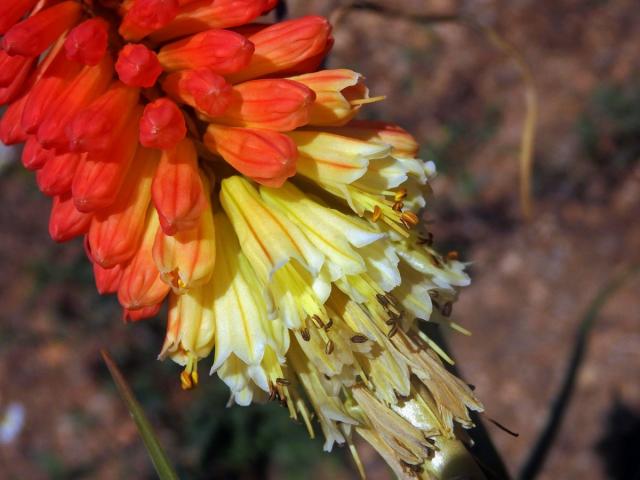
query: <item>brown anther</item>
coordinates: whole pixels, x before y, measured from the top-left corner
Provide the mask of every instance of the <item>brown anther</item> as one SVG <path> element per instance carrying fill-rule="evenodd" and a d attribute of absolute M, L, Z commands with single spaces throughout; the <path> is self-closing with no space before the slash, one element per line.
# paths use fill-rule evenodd
<path fill-rule="evenodd" d="M 408 229 L 414 227 L 419 223 L 419 219 L 417 215 L 413 212 L 407 211 L 408 212 L 403 212 L 400 217 L 400 220 L 404 226 Z"/>
<path fill-rule="evenodd" d="M 404 203 L 400 201 L 397 201 L 393 203 L 392 209 L 397 212 L 401 212 L 404 207 Z"/>
<path fill-rule="evenodd" d="M 449 261 L 458 260 L 459 256 L 459 253 L 456 251 L 454 250 L 447 253 L 447 260 Z"/>
<path fill-rule="evenodd" d="M 367 340 L 368 342 L 368 337 L 362 334 L 355 334 L 357 335 L 353 335 L 350 340 L 354 343 L 365 343 Z"/>
<path fill-rule="evenodd" d="M 392 325 L 395 325 L 397 320 L 396 318 L 391 318 L 387 320 L 386 319 L 385 324 L 390 326 Z"/>
<path fill-rule="evenodd" d="M 377 222 L 380 218 L 382 214 L 382 210 L 381 209 L 377 204 L 374 208 L 372 216 L 372 220 L 373 222 Z"/>
<path fill-rule="evenodd" d="M 376 298 L 379 303 L 383 306 L 387 306 L 389 303 L 389 302 L 386 296 L 381 294 L 376 294 Z"/>
<path fill-rule="evenodd" d="M 422 236 L 418 238 L 417 243 L 420 245 L 424 245 L 431 246 L 433 245 L 434 237 L 433 233 L 427 231 L 426 236 L 422 237 Z"/>
<path fill-rule="evenodd" d="M 283 386 L 287 386 L 291 384 L 292 383 L 288 380 L 284 378 L 279 377 L 277 378 L 276 379 L 276 383 L 279 385 Z"/>
<path fill-rule="evenodd" d="M 324 326 L 324 330 L 328 332 L 333 325 L 333 319 L 331 318 L 330 317 L 328 323 Z"/>
<path fill-rule="evenodd" d="M 388 333 L 387 336 L 390 340 L 393 336 L 395 336 L 398 331 L 399 328 L 397 324 L 394 324 L 393 326 Z"/>
<path fill-rule="evenodd" d="M 304 341 L 310 341 L 310 332 L 308 328 L 303 328 L 300 332 L 301 336 Z"/>
<path fill-rule="evenodd" d="M 407 191 L 406 188 L 400 188 L 395 192 L 394 197 L 395 202 L 400 202 L 405 199 L 407 195 Z"/>
<path fill-rule="evenodd" d="M 431 255 L 431 260 L 434 265 L 439 268 L 442 268 L 442 263 L 439 258 L 435 255 Z"/>
<path fill-rule="evenodd" d="M 317 328 L 324 328 L 324 323 L 320 317 L 317 315 L 315 314 L 311 317 L 313 321 Z"/>
<path fill-rule="evenodd" d="M 194 386 L 191 377 L 190 373 L 185 370 L 183 371 L 182 371 L 180 375 L 181 387 L 184 390 L 189 390 L 193 388 Z"/>
<path fill-rule="evenodd" d="M 325 352 L 328 356 L 329 355 L 334 351 L 334 342 L 331 340 L 330 340 L 326 343 L 325 348 Z"/>
<path fill-rule="evenodd" d="M 445 303 L 441 310 L 441 312 L 443 316 L 448 317 L 451 315 L 452 311 L 452 302 L 448 302 L 446 303 Z"/>

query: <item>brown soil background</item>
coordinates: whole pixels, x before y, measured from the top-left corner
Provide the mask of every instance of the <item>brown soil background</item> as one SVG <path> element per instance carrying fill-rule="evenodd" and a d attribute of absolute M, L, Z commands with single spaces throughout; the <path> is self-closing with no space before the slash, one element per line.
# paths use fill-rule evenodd
<path fill-rule="evenodd" d="M 425 146 L 422 158 L 435 158 L 441 173 L 434 185 L 436 195 L 427 208 L 438 243 L 445 249 L 456 249 L 472 265 L 473 285 L 464 291 L 455 309 L 455 318 L 474 334 L 449 338 L 465 378 L 476 386 L 489 415 L 521 434 L 515 439 L 493 427 L 488 427 L 512 474 L 517 472 L 544 422 L 563 375 L 579 321 L 591 299 L 613 274 L 640 259 L 640 30 L 640 9 L 636 0 L 480 0 L 466 4 L 450 0 L 379 0 L 378 4 L 417 15 L 462 12 L 494 28 L 517 48 L 533 69 L 539 96 L 539 117 L 533 182 L 536 208 L 530 222 L 522 221 L 518 206 L 518 146 L 524 118 L 523 83 L 514 62 L 478 32 L 459 22 L 422 24 L 369 12 L 351 12 L 335 29 L 336 44 L 327 66 L 347 66 L 365 74 L 373 95 L 387 95 L 387 101 L 368 107 L 367 116 L 396 122 L 413 132 Z M 215 379 L 205 379 L 205 386 L 190 394 L 179 391 L 177 368 L 154 361 L 162 339 L 163 319 L 142 325 L 123 325 L 113 299 L 102 299 L 94 292 L 80 241 L 61 246 L 53 244 L 47 236 L 48 201 L 37 192 L 32 175 L 7 162 L 0 175 L 0 305 L 0 413 L 11 400 L 26 407 L 26 426 L 14 443 L 0 446 L 0 479 L 90 478 L 94 479 L 155 478 L 143 448 L 99 358 L 98 348 L 108 346 L 135 388 L 183 478 L 357 478 L 342 452 L 334 457 L 319 453 L 321 442 L 306 442 L 300 426 L 289 426 L 281 409 L 224 409 L 226 394 Z M 607 469 L 596 445 L 606 437 L 628 436 L 613 452 L 640 446 L 637 432 L 640 412 L 640 279 L 637 275 L 610 299 L 598 318 L 563 427 L 539 478 L 545 480 L 627 478 Z M 291 17 L 313 12 L 329 15 L 341 1 L 288 1 Z M 389 473 L 364 451 L 371 478 L 390 478 Z M 627 411 L 612 427 L 606 418 Z"/>

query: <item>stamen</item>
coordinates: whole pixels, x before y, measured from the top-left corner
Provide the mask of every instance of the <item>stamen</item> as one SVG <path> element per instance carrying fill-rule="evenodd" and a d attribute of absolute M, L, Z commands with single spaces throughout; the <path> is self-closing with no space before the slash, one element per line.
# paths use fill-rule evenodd
<path fill-rule="evenodd" d="M 317 328 L 324 328 L 325 325 L 321 318 L 316 314 L 315 314 L 311 317 L 313 322 Z"/>
<path fill-rule="evenodd" d="M 402 210 L 404 207 L 404 203 L 401 201 L 397 201 L 393 204 L 392 209 L 397 212 L 402 212 Z"/>
<path fill-rule="evenodd" d="M 407 195 L 407 191 L 406 188 L 399 188 L 394 194 L 394 198 L 395 202 L 400 202 L 405 199 Z"/>
<path fill-rule="evenodd" d="M 382 95 L 382 96 L 373 97 L 360 99 L 356 99 L 352 100 L 349 102 L 351 106 L 358 106 L 368 104 L 375 103 L 386 100 L 386 96 Z"/>
<path fill-rule="evenodd" d="M 333 325 L 333 319 L 331 318 L 330 317 L 328 323 L 324 326 L 324 330 L 328 332 Z"/>
<path fill-rule="evenodd" d="M 310 333 L 309 329 L 305 327 L 300 331 L 302 339 L 307 342 L 310 341 Z"/>
<path fill-rule="evenodd" d="M 325 348 L 325 352 L 328 356 L 329 355 L 334 351 L 334 342 L 331 340 L 329 340 L 326 344 Z"/>
<path fill-rule="evenodd" d="M 381 208 L 377 205 L 375 205 L 372 216 L 372 220 L 373 222 L 377 222 L 380 218 L 382 214 L 382 212 Z"/>
<path fill-rule="evenodd" d="M 287 386 L 291 384 L 292 383 L 288 380 L 284 378 L 278 377 L 280 378 L 276 378 L 276 383 L 279 385 L 283 386 Z"/>
<path fill-rule="evenodd" d="M 351 337 L 351 342 L 356 343 L 364 343 L 368 341 L 369 340 L 367 336 L 364 335 L 359 333 Z"/>
<path fill-rule="evenodd" d="M 409 229 L 415 226 L 419 223 L 419 219 L 417 215 L 415 213 L 411 212 L 407 211 L 409 212 L 403 212 L 400 217 L 400 220 L 407 229 Z"/>
<path fill-rule="evenodd" d="M 398 331 L 399 328 L 397 322 L 396 325 L 395 323 L 389 332 L 388 331 L 387 337 L 390 339 L 394 337 Z"/>

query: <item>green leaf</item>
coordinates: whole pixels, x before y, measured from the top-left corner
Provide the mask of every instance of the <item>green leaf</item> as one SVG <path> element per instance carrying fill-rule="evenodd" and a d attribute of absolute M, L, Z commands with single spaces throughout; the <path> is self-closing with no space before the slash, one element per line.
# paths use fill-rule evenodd
<path fill-rule="evenodd" d="M 102 349 L 101 354 L 106 365 L 122 398 L 135 422 L 156 471 L 161 480 L 178 480 L 178 477 L 160 444 L 142 408 L 136 399 L 130 387 L 108 351 Z"/>

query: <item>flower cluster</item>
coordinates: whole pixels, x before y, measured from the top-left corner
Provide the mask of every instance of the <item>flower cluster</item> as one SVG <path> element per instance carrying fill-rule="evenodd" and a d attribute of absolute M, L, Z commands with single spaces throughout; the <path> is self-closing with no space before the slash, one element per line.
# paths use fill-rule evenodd
<path fill-rule="evenodd" d="M 391 124 L 353 120 L 360 108 L 373 101 L 361 75 L 348 69 L 316 70 L 332 44 L 330 24 L 322 17 L 310 16 L 274 24 L 250 23 L 275 7 L 276 0 L 4 0 L 0 5 L 0 103 L 8 105 L 0 124 L 0 139 L 6 144 L 25 143 L 21 162 L 36 173 L 38 188 L 53 199 L 49 229 L 56 242 L 83 236 L 99 293 L 116 293 L 128 321 L 154 317 L 168 299 L 168 329 L 160 355 L 184 366 L 180 381 L 185 389 L 198 384 L 198 361 L 212 356 L 212 370 L 231 388 L 231 401 L 245 406 L 256 400 L 277 399 L 313 433 L 315 416 L 326 439 L 325 448 L 351 442 L 355 431 L 375 447 L 400 477 L 430 477 L 442 442 L 457 435 L 455 425 L 472 426 L 468 411 L 482 408 L 468 386 L 442 367 L 446 355 L 419 329 L 416 320 L 437 322 L 462 331 L 449 317 L 459 288 L 470 283 L 463 266 L 453 255 L 442 257 L 431 246 L 429 236 L 415 232 L 434 166 L 416 158 L 418 144 L 405 130 Z"/>

